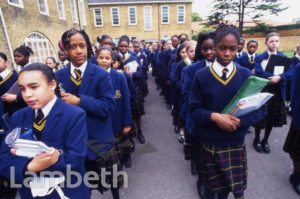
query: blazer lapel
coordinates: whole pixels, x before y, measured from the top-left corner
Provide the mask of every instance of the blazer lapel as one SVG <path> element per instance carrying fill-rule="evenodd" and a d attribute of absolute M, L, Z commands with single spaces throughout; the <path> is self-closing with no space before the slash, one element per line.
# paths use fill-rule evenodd
<path fill-rule="evenodd" d="M 84 75 L 83 75 L 81 84 L 79 88 L 78 94 L 85 94 L 85 91 L 88 90 L 90 83 L 93 78 L 94 75 L 93 66 L 88 62 L 87 66 L 85 70 Z"/>
<path fill-rule="evenodd" d="M 62 80 L 61 80 L 63 85 L 62 86 L 66 92 L 71 92 L 71 82 L 70 75 L 71 77 L 70 68 L 70 64 L 67 64 L 69 65 L 65 68 L 65 72 L 63 73 L 63 77 L 64 76 Z"/>

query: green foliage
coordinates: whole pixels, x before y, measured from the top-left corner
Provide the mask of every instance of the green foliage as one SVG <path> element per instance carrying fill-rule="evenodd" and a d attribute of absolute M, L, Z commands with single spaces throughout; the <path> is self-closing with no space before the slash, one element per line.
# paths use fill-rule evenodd
<path fill-rule="evenodd" d="M 242 32 L 247 33 L 248 33 L 252 34 L 258 32 L 266 33 L 267 34 L 271 32 L 275 32 L 278 30 L 274 27 L 272 27 L 264 23 L 260 23 L 258 24 L 254 27 L 248 29 Z"/>
<path fill-rule="evenodd" d="M 285 53 L 284 54 L 290 58 L 292 58 L 294 55 L 294 50 L 285 50 L 281 52 Z"/>
<path fill-rule="evenodd" d="M 205 33 L 206 32 L 215 31 L 215 28 L 210 26 L 206 26 L 198 30 L 196 34 L 192 35 L 192 40 L 193 40 L 197 41 L 198 35 L 200 32 Z"/>
<path fill-rule="evenodd" d="M 192 21 L 195 22 L 203 21 L 203 20 L 199 15 L 198 13 L 192 13 Z"/>
<path fill-rule="evenodd" d="M 300 28 L 300 24 L 288 24 L 290 25 L 286 25 L 276 26 L 277 31 L 278 30 L 284 30 L 299 29 Z"/>

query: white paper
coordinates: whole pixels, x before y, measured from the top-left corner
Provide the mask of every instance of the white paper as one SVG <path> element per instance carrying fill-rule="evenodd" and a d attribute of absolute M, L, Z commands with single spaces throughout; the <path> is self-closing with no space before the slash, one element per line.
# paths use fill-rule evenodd
<path fill-rule="evenodd" d="M 127 68 L 128 72 L 132 73 L 136 72 L 139 65 L 138 64 L 136 61 L 131 61 L 133 62 L 129 62 L 127 65 L 128 69 Z"/>
<path fill-rule="evenodd" d="M 280 75 L 280 74 L 284 73 L 284 66 L 274 66 L 274 75 Z"/>
<path fill-rule="evenodd" d="M 265 70 L 269 60 L 267 59 L 266 59 L 262 61 L 261 64 L 262 67 L 265 72 Z"/>
<path fill-rule="evenodd" d="M 16 149 L 16 155 L 19 156 L 31 158 L 35 157 L 40 154 L 46 152 L 52 152 L 50 148 L 42 142 L 40 141 L 36 141 L 21 139 L 17 139 L 14 143 L 10 145 L 11 148 Z"/>

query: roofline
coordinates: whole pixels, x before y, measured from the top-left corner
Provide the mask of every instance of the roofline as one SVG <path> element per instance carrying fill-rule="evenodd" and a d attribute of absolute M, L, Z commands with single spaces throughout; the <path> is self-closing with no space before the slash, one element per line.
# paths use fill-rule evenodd
<path fill-rule="evenodd" d="M 152 1 L 145 1 L 133 2 L 135 1 L 129 2 L 109 2 L 101 3 L 103 2 L 95 3 L 88 3 L 88 6 L 105 5 L 120 5 L 137 4 L 159 4 L 176 3 L 193 3 L 193 0 L 184 0 L 173 2 L 175 1 L 169 1 L 169 2 L 167 1 L 163 2 L 154 0 Z"/>

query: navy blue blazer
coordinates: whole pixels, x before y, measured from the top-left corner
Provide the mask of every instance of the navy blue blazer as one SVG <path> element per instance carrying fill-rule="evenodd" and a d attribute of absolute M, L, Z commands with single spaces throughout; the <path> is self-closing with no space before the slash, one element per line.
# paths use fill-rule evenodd
<path fill-rule="evenodd" d="M 115 108 L 114 94 L 110 76 L 107 71 L 98 66 L 88 62 L 86 69 L 83 75 L 81 84 L 78 93 L 80 100 L 79 107 L 85 111 L 87 115 L 88 141 L 88 151 L 87 155 L 90 160 L 96 159 L 101 153 L 106 151 L 112 148 L 115 144 L 114 134 L 113 133 L 111 123 L 111 116 Z M 70 69 L 70 63 L 66 67 L 60 70 L 55 73 L 59 83 L 62 83 L 63 87 L 67 93 L 72 93 L 72 83 L 70 77 L 71 76 Z"/>
<path fill-rule="evenodd" d="M 116 107 L 114 112 L 113 113 L 111 118 L 112 122 L 112 127 L 114 132 L 123 131 L 121 130 L 125 127 L 131 126 L 131 112 L 130 99 L 130 95 L 125 76 L 122 73 L 115 71 L 112 67 L 110 73 L 114 91 L 114 96 L 116 104 Z"/>
<path fill-rule="evenodd" d="M 85 164 L 84 166 L 87 150 L 87 136 L 86 115 L 83 110 L 75 106 L 68 104 L 57 98 L 57 100 L 46 118 L 46 123 L 42 132 L 41 139 L 48 147 L 53 147 L 61 152 L 58 162 L 45 170 L 52 172 L 57 171 L 62 172 L 65 176 L 67 165 L 71 165 L 71 170 L 79 172 L 83 177 L 85 173 Z M 9 179 L 12 177 L 10 171 L 12 165 L 15 169 L 15 182 L 23 184 L 26 168 L 31 159 L 25 157 L 15 156 L 10 153 L 10 149 L 3 141 L 0 156 L 0 175 L 4 176 Z M 18 127 L 24 129 L 28 129 L 32 128 L 35 116 L 35 111 L 30 107 L 26 107 L 13 114 L 11 121 L 14 128 Z M 83 183 L 77 188 L 67 188 L 65 183 L 62 189 L 65 195 L 70 198 L 90 198 L 89 190 Z M 27 199 L 32 197 L 30 189 L 24 187 L 19 189 L 19 192 L 22 198 Z M 59 197 L 55 190 L 51 195 L 42 198 L 59 198 Z M 78 177 L 71 177 L 71 182 L 75 183 Z"/>
<path fill-rule="evenodd" d="M 250 64 L 249 58 L 247 53 L 243 55 L 237 59 L 237 63 L 238 63 L 243 67 L 247 68 L 252 71 L 253 68 L 254 70 L 254 59 L 252 64 L 251 62 Z M 259 56 L 257 55 L 259 54 L 255 54 L 255 57 Z"/>
<path fill-rule="evenodd" d="M 262 61 L 269 58 L 269 55 L 267 51 L 266 51 L 255 58 L 254 67 L 255 71 L 255 75 L 259 77 L 266 78 L 273 76 L 274 75 L 263 70 L 261 63 Z M 280 75 L 282 79 L 281 88 L 281 95 L 284 101 L 285 101 L 286 97 L 286 81 L 292 79 L 294 67 L 290 67 L 285 73 L 281 74 Z M 278 55 L 286 57 L 283 53 L 278 51 L 277 54 Z"/>
<path fill-rule="evenodd" d="M 293 128 L 299 129 L 300 127 L 300 122 L 299 124 L 300 118 L 300 63 L 299 63 L 295 66 L 294 75 L 292 81 L 292 87 L 291 92 L 292 98 L 291 102 L 292 110 L 292 125 L 295 127 Z"/>
<path fill-rule="evenodd" d="M 171 56 L 171 51 L 169 48 L 168 50 L 164 50 L 159 54 L 158 58 L 159 74 L 160 78 L 163 80 L 168 80 L 169 78 L 169 67 L 168 69 L 169 60 Z"/>
<path fill-rule="evenodd" d="M 237 53 L 233 61 L 236 62 L 238 62 L 238 58 L 239 58 L 237 55 Z M 245 55 L 248 54 L 244 51 L 242 51 L 242 55 L 240 57 Z"/>

